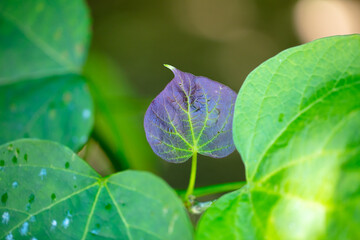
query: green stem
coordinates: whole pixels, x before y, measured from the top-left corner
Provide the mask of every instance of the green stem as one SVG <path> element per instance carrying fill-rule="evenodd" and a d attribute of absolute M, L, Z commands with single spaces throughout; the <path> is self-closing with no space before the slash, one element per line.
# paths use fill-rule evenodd
<path fill-rule="evenodd" d="M 193 192 L 195 184 L 196 177 L 197 159 L 197 152 L 194 152 L 193 157 L 192 155 L 192 160 L 191 173 L 188 187 L 186 192 L 185 197 L 186 202 L 190 201 L 189 200 L 189 196 L 193 195 Z"/>
<path fill-rule="evenodd" d="M 233 191 L 239 189 L 245 185 L 247 181 L 238 181 L 240 182 L 235 182 L 219 184 L 208 186 L 198 188 L 194 189 L 192 193 L 195 197 L 199 197 L 220 193 Z M 176 190 L 176 191 L 180 197 L 186 200 L 187 199 L 186 197 L 187 191 L 183 190 Z"/>

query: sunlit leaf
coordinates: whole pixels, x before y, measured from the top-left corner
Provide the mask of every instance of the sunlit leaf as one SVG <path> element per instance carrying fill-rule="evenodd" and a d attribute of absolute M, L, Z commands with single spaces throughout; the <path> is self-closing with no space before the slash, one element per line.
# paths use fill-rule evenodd
<path fill-rule="evenodd" d="M 32 0 L 28 1 L 16 0 L 5 0 L 0 2 L 0 80 L 0 84 L 42 77 L 56 74 L 73 73 L 79 73 L 86 56 L 89 40 L 90 31 L 89 30 L 89 17 L 88 10 L 83 0 L 73 0 L 69 1 L 55 0 L 50 1 L 42 0 Z"/>
<path fill-rule="evenodd" d="M 155 153 L 165 160 L 172 162 L 183 162 L 190 158 L 195 152 L 216 158 L 224 157 L 234 151 L 234 146 L 232 138 L 232 125 L 233 111 L 236 93 L 226 86 L 204 77 L 198 77 L 189 73 L 185 73 L 171 66 L 166 66 L 174 72 L 175 77 L 157 97 L 151 103 L 145 115 L 144 124 L 147 139 Z"/>
<path fill-rule="evenodd" d="M 231 223 L 221 231 L 230 231 L 240 239 L 247 239 L 243 229 L 252 229 L 262 233 L 262 239 L 359 239 L 360 209 L 360 122 L 360 35 L 350 35 L 325 38 L 287 50 L 267 61 L 252 72 L 246 80 L 240 92 L 235 106 L 234 127 L 234 141 L 244 160 L 248 179 L 248 198 L 240 201 L 234 200 L 229 196 L 224 197 L 214 208 L 220 208 L 227 205 L 240 213 L 237 215 L 225 214 L 224 219 Z M 199 229 L 217 227 L 216 216 L 209 211 L 200 223 Z M 242 208 L 244 204 L 251 208 L 252 216 L 251 223 L 242 225 L 237 224 L 248 212 Z M 213 239 L 200 232 L 204 239 Z"/>
<path fill-rule="evenodd" d="M 63 75 L 65 76 L 50 77 L 37 80 L 16 83 L 0 86 L 0 125 L 1 129 L 0 140 L 0 144 L 20 138 L 39 138 L 57 141 L 74 149 L 77 150 L 86 142 L 94 121 L 92 100 L 85 82 L 83 78 L 77 75 Z"/>
<path fill-rule="evenodd" d="M 223 196 L 214 203 L 204 214 L 199 225 L 198 224 L 196 239 L 229 239 L 233 240 L 244 239 L 261 239 L 261 226 L 257 226 L 254 217 L 254 212 L 250 202 L 249 195 L 246 187 L 230 193 Z"/>
<path fill-rule="evenodd" d="M 29 140 L 19 140 L 0 147 L 0 193 L 1 197 L 0 208 L 0 239 L 105 239 L 145 239 L 149 240 L 192 239 L 192 227 L 181 201 L 165 182 L 149 173 L 133 171 L 126 171 L 102 178 L 89 166 L 70 150 L 56 143 L 42 140 Z"/>

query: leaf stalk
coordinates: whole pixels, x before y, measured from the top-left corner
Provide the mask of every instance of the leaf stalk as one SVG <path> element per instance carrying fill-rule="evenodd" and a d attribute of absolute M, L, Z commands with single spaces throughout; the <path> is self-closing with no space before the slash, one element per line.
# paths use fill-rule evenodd
<path fill-rule="evenodd" d="M 246 181 L 240 181 L 236 182 L 225 183 L 213 185 L 203 187 L 195 188 L 193 191 L 192 195 L 195 197 L 200 197 L 215 194 L 237 190 L 246 185 Z M 186 190 L 176 190 L 177 194 L 183 199 L 185 199 L 186 194 Z"/>
<path fill-rule="evenodd" d="M 192 158 L 192 162 L 190 178 L 189 183 L 185 196 L 185 200 L 188 205 L 190 203 L 190 199 L 193 194 L 195 183 L 196 178 L 197 162 L 197 152 L 194 152 Z"/>

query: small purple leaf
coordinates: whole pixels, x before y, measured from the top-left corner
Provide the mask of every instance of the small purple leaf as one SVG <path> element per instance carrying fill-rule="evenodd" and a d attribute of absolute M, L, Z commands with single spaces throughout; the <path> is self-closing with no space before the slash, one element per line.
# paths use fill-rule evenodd
<path fill-rule="evenodd" d="M 205 77 L 198 77 L 188 73 L 182 72 L 174 67 L 165 64 L 176 76 L 152 102 L 146 112 L 144 121 L 144 125 L 147 139 L 155 153 L 166 161 L 178 163 L 188 160 L 195 152 L 207 156 L 217 158 L 221 158 L 226 156 L 233 152 L 235 148 L 233 143 L 232 130 L 232 125 L 234 106 L 236 98 L 236 93 L 228 87 Z"/>

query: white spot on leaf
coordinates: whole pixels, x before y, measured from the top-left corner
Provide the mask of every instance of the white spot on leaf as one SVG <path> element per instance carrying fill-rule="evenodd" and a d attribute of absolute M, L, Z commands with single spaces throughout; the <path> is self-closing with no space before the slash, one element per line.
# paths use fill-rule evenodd
<path fill-rule="evenodd" d="M 51 225 L 51 230 L 54 230 L 55 229 L 57 225 L 57 221 L 56 220 L 52 220 Z"/>
<path fill-rule="evenodd" d="M 68 228 L 70 223 L 70 219 L 66 217 L 63 221 L 62 224 L 63 228 L 66 229 Z"/>
<path fill-rule="evenodd" d="M 41 178 L 42 181 L 44 177 L 45 176 L 47 175 L 47 173 L 46 169 L 42 168 L 40 171 L 39 175 Z"/>
<path fill-rule="evenodd" d="M 88 119 L 91 115 L 91 111 L 88 109 L 84 109 L 82 112 L 82 116 L 84 119 Z"/>
<path fill-rule="evenodd" d="M 24 236 L 28 233 L 29 223 L 27 222 L 25 222 L 22 226 L 20 230 L 20 234 L 23 236 Z"/>
<path fill-rule="evenodd" d="M 10 214 L 8 212 L 4 212 L 2 215 L 2 224 L 8 224 L 8 223 L 10 219 Z"/>
<path fill-rule="evenodd" d="M 15 188 L 13 189 L 17 188 L 18 184 L 15 180 L 12 184 L 12 188 Z"/>
<path fill-rule="evenodd" d="M 67 217 L 70 217 L 71 219 L 72 215 L 71 213 L 68 209 L 67 213 Z"/>
<path fill-rule="evenodd" d="M 9 233 L 6 237 L 5 239 L 8 240 L 14 240 L 12 233 Z"/>

